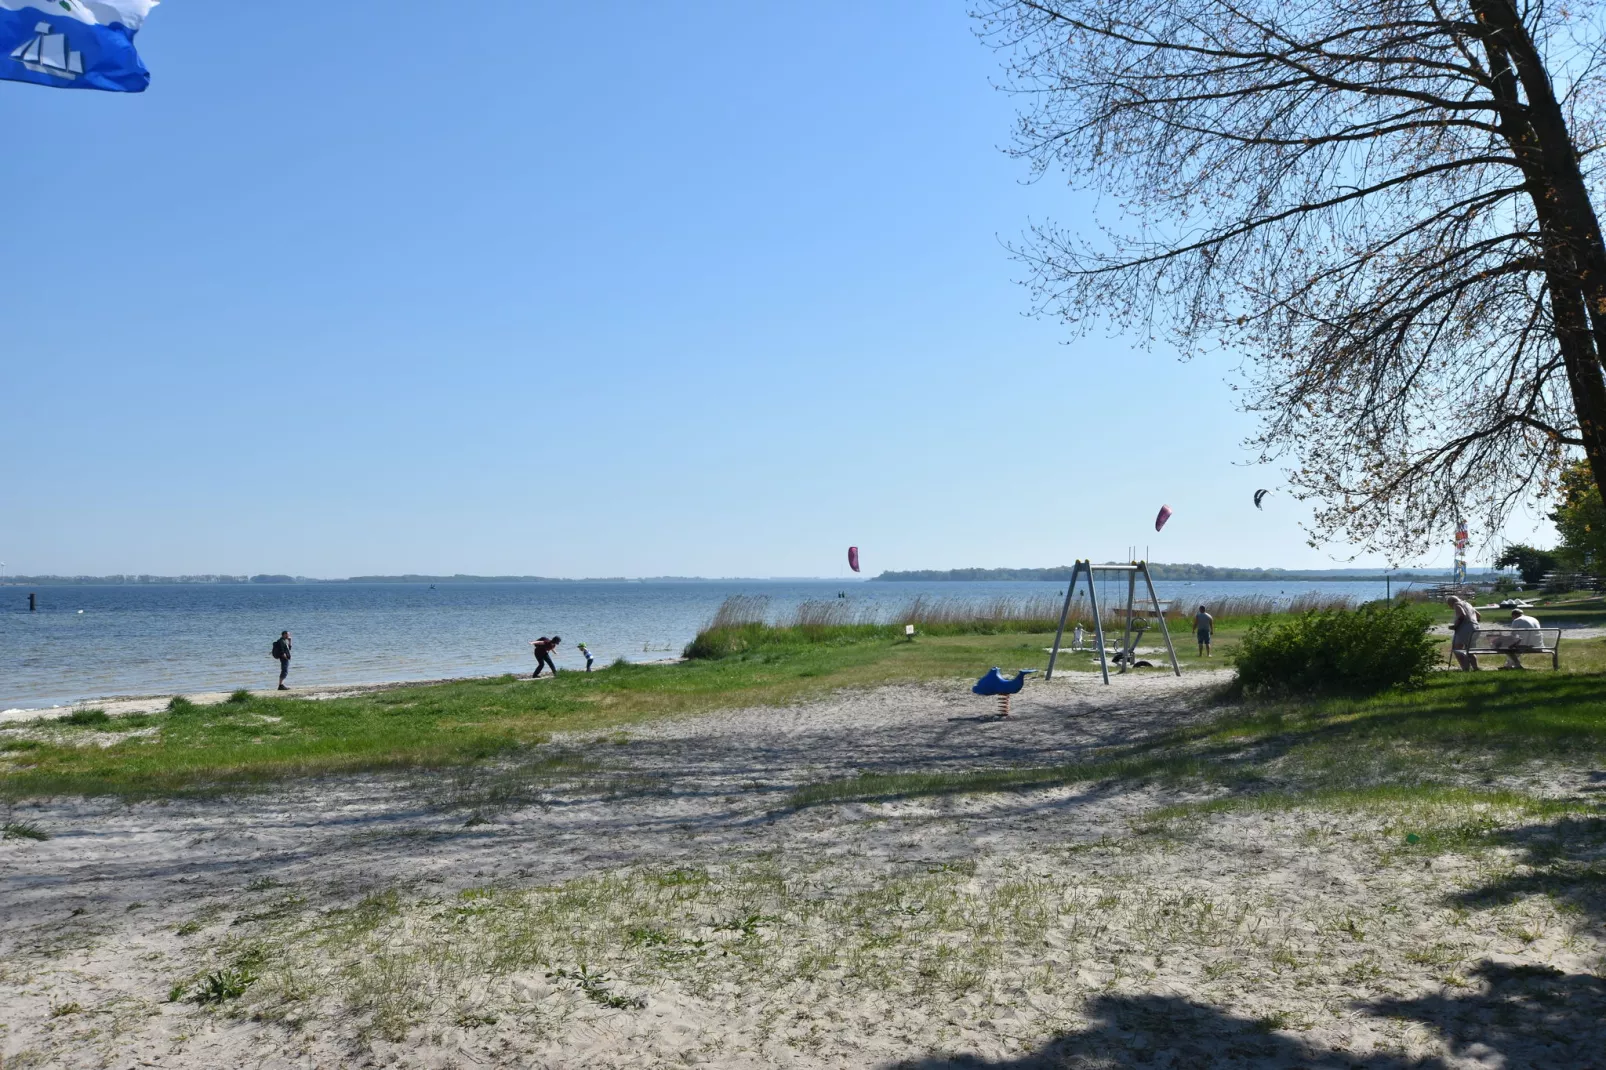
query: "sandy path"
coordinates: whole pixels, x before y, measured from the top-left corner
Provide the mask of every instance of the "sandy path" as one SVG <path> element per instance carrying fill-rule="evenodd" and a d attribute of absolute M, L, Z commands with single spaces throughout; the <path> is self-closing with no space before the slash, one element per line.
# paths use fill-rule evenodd
<path fill-rule="evenodd" d="M 551 748 L 596 765 L 565 783 L 533 787 L 534 803 L 465 830 L 466 815 L 501 808 L 478 801 L 495 787 L 494 778 L 341 776 L 218 800 L 179 800 L 129 805 L 107 800 L 65 800 L 19 806 L 14 818 L 40 825 L 55 838 L 0 854 L 0 896 L 10 925 L 55 913 L 61 898 L 98 886 L 96 899 L 115 907 L 170 898 L 172 885 L 187 884 L 186 896 L 255 879 L 357 881 L 438 875 L 461 887 L 515 875 L 553 882 L 606 866 L 684 854 L 690 841 L 709 851 L 794 835 L 815 821 L 809 813 L 778 826 L 772 814 L 798 784 L 867 772 L 972 768 L 1065 762 L 1088 750 L 1151 733 L 1199 717 L 1192 698 L 1228 675 L 1221 672 L 1178 679 L 1169 675 L 1134 676 L 1107 690 L 1089 674 L 1068 673 L 1015 699 L 1011 721 L 994 719 L 991 704 L 958 683 L 886 688 L 785 708 L 740 709 L 632 727 L 623 745 L 589 735 L 558 736 Z"/>
<path fill-rule="evenodd" d="M 777 709 L 736 710 L 633 727 L 627 737 L 559 739 L 567 769 L 467 776 L 335 778 L 237 797 L 152 804 L 56 801 L 17 810 L 54 839 L 0 842 L 0 996 L 7 1009 L 0 1045 L 8 1070 L 31 1066 L 771 1066 L 1286 1066 L 1556 1066 L 1602 1043 L 1599 936 L 1575 916 L 1529 904 L 1470 914 L 1444 899 L 1489 874 L 1455 857 L 1401 868 L 1378 846 L 1398 838 L 1382 819 L 1340 822 L 1325 814 L 1228 814 L 1186 835 L 1132 840 L 1144 812 L 1178 799 L 1155 790 L 1077 785 L 1036 792 L 785 809 L 785 795 L 798 784 L 860 773 L 1058 763 L 1209 715 L 1202 699 L 1226 674 L 1152 674 L 1100 686 L 1089 673 L 1031 685 L 1005 723 L 961 683 L 886 688 Z M 578 880 L 618 881 L 616 889 L 547 932 L 548 956 L 634 978 L 645 1006 L 605 1007 L 563 973 L 460 964 L 468 949 L 512 938 L 474 910 L 451 908 L 463 892 L 529 914 L 527 898 Z M 255 939 L 324 987 L 286 1004 L 294 980 L 264 979 L 235 1013 L 164 1001 L 171 983 L 224 963 Z M 1500 1030 L 1494 1011 L 1511 1003 L 1505 975 L 1477 973 L 1486 964 L 1542 964 L 1568 1013 L 1546 1030 Z M 376 941 L 360 947 L 293 933 L 400 889 Z M 575 951 L 582 929 L 651 906 L 669 942 Z M 366 966 L 405 952 L 390 992 L 425 993 L 398 1033 L 386 1034 Z M 896 912 L 819 925 L 849 903 L 898 903 Z M 741 938 L 708 924 L 746 910 L 768 919 Z M 687 890 L 663 877 L 697 869 L 717 877 Z M 725 956 L 688 971 L 675 956 L 708 955 L 721 940 Z M 884 981 L 864 981 L 876 956 L 894 956 Z M 440 936 L 447 907 L 467 926 Z M 946 911 L 943 926 L 895 934 Z M 899 989 L 912 970 L 934 987 Z"/>

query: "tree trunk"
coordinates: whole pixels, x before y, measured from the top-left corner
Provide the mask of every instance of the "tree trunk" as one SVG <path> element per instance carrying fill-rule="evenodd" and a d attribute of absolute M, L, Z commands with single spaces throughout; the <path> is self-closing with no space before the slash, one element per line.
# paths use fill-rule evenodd
<path fill-rule="evenodd" d="M 1555 333 L 1565 363 L 1581 438 L 1598 488 L 1606 474 L 1606 379 L 1601 356 L 1606 353 L 1606 244 L 1579 165 L 1577 151 L 1544 62 L 1510 0 L 1473 0 L 1473 10 L 1478 22 L 1492 32 L 1484 40 L 1498 97 L 1504 97 L 1501 75 L 1513 68 L 1527 101 L 1506 100 L 1501 127 L 1523 167 L 1540 224 Z"/>

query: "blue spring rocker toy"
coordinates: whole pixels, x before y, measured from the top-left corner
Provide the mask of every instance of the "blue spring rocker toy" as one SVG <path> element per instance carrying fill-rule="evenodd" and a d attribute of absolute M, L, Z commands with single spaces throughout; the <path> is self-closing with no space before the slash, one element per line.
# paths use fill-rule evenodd
<path fill-rule="evenodd" d="M 1010 717 L 1010 696 L 1019 692 L 1023 689 L 1027 676 L 1038 671 L 1033 669 L 1021 669 L 1015 678 L 1007 679 L 1002 676 L 999 668 L 995 666 L 982 676 L 972 688 L 974 694 L 997 697 L 999 717 Z"/>

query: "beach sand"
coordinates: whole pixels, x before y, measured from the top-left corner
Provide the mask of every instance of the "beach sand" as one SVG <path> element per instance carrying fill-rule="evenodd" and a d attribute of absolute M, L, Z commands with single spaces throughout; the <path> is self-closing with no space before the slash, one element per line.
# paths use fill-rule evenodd
<path fill-rule="evenodd" d="M 1169 817 L 1158 808 L 1207 799 L 1154 785 L 1067 784 L 1031 791 L 790 807 L 796 786 L 868 772 L 947 771 L 1062 762 L 1209 717 L 1218 673 L 1123 676 L 1107 689 L 1083 672 L 1031 683 L 1003 722 L 961 682 L 847 692 L 791 707 L 736 710 L 633 726 L 625 733 L 558 739 L 525 765 L 430 775 L 336 777 L 239 795 L 135 804 L 64 799 L 18 806 L 12 815 L 53 838 L 0 841 L 0 1050 L 6 1067 L 485 1067 L 796 1066 L 1519 1067 L 1590 1066 L 1606 1040 L 1601 920 L 1530 884 L 1543 867 L 1522 843 L 1475 853 L 1401 851 L 1401 819 L 1431 825 L 1435 814 L 1260 808 Z M 1594 789 L 1583 773 L 1551 785 L 1560 794 Z"/>

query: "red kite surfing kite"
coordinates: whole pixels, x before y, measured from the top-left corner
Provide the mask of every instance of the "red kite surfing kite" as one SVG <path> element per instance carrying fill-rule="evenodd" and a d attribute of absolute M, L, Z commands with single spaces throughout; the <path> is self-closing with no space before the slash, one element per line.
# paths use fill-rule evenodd
<path fill-rule="evenodd" d="M 848 562 L 852 570 L 855 572 L 860 572 L 859 555 L 859 551 L 857 546 L 850 546 L 848 549 Z"/>
<path fill-rule="evenodd" d="M 1161 530 L 1172 515 L 1172 509 L 1167 505 L 1162 505 L 1156 518 L 1155 523 L 1155 529 L 1157 533 Z"/>

